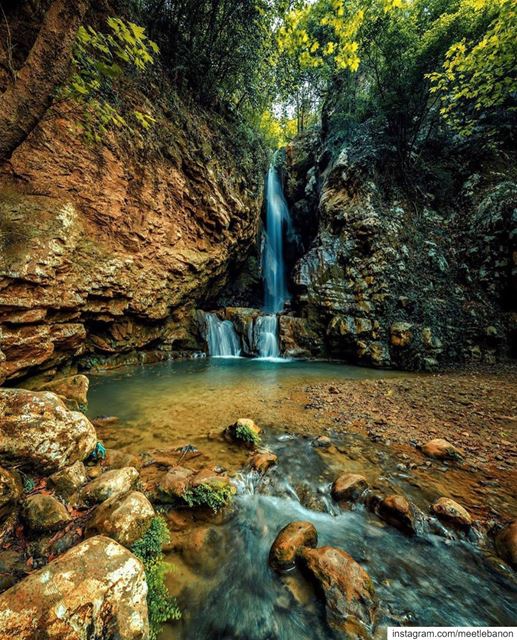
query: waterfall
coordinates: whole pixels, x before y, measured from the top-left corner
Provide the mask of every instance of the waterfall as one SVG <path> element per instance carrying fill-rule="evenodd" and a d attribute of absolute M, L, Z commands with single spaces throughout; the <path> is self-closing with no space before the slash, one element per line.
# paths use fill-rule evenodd
<path fill-rule="evenodd" d="M 256 318 L 254 330 L 255 334 L 255 345 L 260 357 L 267 358 L 277 358 L 281 355 L 279 346 L 278 335 L 278 317 L 275 315 L 268 315 L 264 316 L 260 316 Z"/>
<path fill-rule="evenodd" d="M 240 340 L 231 321 L 227 320 L 222 320 L 214 313 L 205 313 L 206 325 L 206 337 L 209 349 L 209 355 L 215 357 L 236 357 L 240 356 L 241 350 Z"/>
<path fill-rule="evenodd" d="M 265 290 L 265 299 L 264 310 L 269 313 L 277 313 L 282 311 L 288 296 L 283 250 L 283 231 L 284 225 L 290 225 L 290 217 L 288 207 L 283 192 L 280 177 L 272 162 L 268 172 L 266 194 L 266 218 L 265 241 L 263 265 L 263 271 Z"/>

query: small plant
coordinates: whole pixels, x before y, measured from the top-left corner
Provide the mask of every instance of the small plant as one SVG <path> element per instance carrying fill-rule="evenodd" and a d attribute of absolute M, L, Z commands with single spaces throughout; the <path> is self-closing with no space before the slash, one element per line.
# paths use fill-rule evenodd
<path fill-rule="evenodd" d="M 169 595 L 164 578 L 169 569 L 163 560 L 162 545 L 170 541 L 169 531 L 163 517 L 158 516 L 153 519 L 149 528 L 145 534 L 133 544 L 131 551 L 143 562 L 148 588 L 147 600 L 150 629 L 150 640 L 156 640 L 164 622 L 178 619 L 182 616 L 175 599 Z"/>
<path fill-rule="evenodd" d="M 261 439 L 260 434 L 254 430 L 249 426 L 245 424 L 239 424 L 235 430 L 235 437 L 240 440 L 250 444 L 254 446 L 259 446 Z"/>
<path fill-rule="evenodd" d="M 236 488 L 229 484 L 213 484 L 203 483 L 196 487 L 188 490 L 182 497 L 190 507 L 197 506 L 209 506 L 215 513 L 231 503 Z"/>

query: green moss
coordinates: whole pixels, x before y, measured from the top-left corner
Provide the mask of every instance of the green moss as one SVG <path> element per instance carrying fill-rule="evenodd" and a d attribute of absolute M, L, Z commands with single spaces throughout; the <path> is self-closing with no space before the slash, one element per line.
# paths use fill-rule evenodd
<path fill-rule="evenodd" d="M 148 590 L 147 600 L 150 628 L 150 640 L 156 640 L 161 629 L 162 623 L 181 618 L 181 613 L 176 604 L 176 600 L 169 595 L 164 578 L 169 569 L 163 560 L 162 545 L 170 541 L 170 535 L 166 523 L 160 515 L 153 519 L 147 533 L 134 543 L 131 549 L 134 554 L 143 562 Z"/>
<path fill-rule="evenodd" d="M 186 492 L 183 497 L 185 501 L 190 507 L 197 506 L 209 506 L 215 513 L 232 502 L 235 491 L 233 486 L 229 484 L 212 484 L 204 483 Z"/>
<path fill-rule="evenodd" d="M 260 444 L 261 438 L 259 434 L 255 431 L 249 427 L 245 425 L 238 425 L 235 430 L 235 437 L 238 439 L 250 444 L 257 446 Z"/>

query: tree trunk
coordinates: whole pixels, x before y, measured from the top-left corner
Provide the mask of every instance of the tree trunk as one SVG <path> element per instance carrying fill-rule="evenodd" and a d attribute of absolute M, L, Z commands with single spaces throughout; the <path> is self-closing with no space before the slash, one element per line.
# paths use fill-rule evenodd
<path fill-rule="evenodd" d="M 90 4 L 90 0 L 54 0 L 46 14 L 35 42 L 23 66 L 17 74 L 15 79 L 0 96 L 0 163 L 9 159 L 15 149 L 20 145 L 36 126 L 50 105 L 55 88 L 66 79 L 69 69 L 73 45 L 77 31 Z"/>

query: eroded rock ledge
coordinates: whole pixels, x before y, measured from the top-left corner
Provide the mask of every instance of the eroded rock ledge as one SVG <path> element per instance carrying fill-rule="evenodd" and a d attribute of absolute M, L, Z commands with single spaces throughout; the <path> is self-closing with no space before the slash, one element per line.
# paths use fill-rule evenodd
<path fill-rule="evenodd" d="M 97 147 L 84 145 L 72 129 L 72 123 L 56 111 L 50 113 L 0 170 L 0 382 L 17 379 L 35 371 L 57 367 L 73 358 L 91 356 L 91 365 L 97 357 L 159 347 L 169 351 L 200 348 L 192 332 L 190 311 L 202 301 L 216 295 L 227 281 L 230 271 L 243 262 L 258 230 L 263 166 L 260 150 L 241 150 L 245 158 L 236 153 L 233 126 L 214 113 L 191 112 L 178 98 L 172 113 L 162 114 L 157 106 L 159 135 L 145 143 L 112 138 Z"/>

